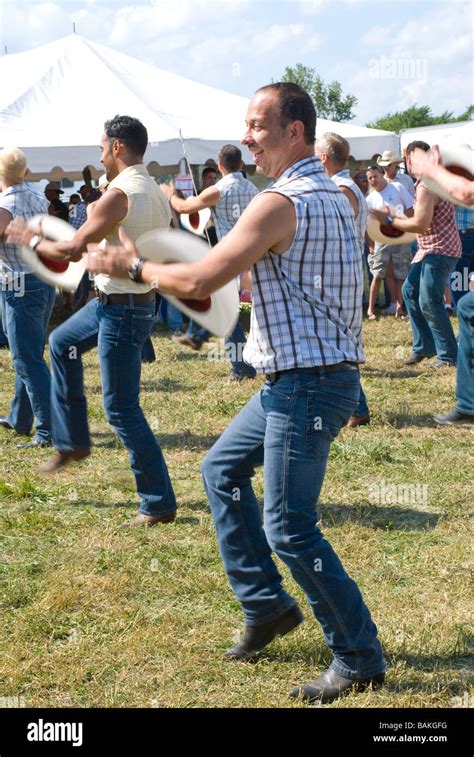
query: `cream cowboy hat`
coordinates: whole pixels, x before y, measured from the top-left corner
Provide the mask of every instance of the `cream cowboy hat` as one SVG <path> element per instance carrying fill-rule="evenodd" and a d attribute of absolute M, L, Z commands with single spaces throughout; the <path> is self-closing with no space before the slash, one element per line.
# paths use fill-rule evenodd
<path fill-rule="evenodd" d="M 169 294 L 162 294 L 165 298 L 190 318 L 217 336 L 224 337 L 230 333 L 234 327 L 239 315 L 239 294 L 237 282 L 233 279 L 208 297 L 202 300 L 178 298 Z M 183 231 L 177 230 L 155 229 L 142 234 L 137 240 L 135 244 L 142 256 L 156 263 L 189 263 L 201 260 L 209 251 L 209 246 L 203 241 Z"/>
<path fill-rule="evenodd" d="M 34 250 L 27 246 L 21 246 L 21 253 L 24 261 L 30 270 L 46 283 L 66 291 L 74 292 L 77 288 L 85 271 L 83 260 L 77 262 L 57 261 L 42 257 Z M 48 239 L 56 241 L 71 241 L 77 231 L 64 220 L 47 214 L 34 216 L 28 220 L 27 227 L 31 230 Z"/>
<path fill-rule="evenodd" d="M 190 214 L 182 213 L 180 216 L 181 223 L 186 230 L 198 236 L 203 237 L 205 236 L 204 231 L 211 216 L 211 212 L 209 208 L 205 208 Z"/>
<path fill-rule="evenodd" d="M 374 216 L 370 214 L 367 229 L 368 236 L 374 241 L 387 245 L 392 245 L 411 244 L 416 238 L 416 233 L 405 232 L 388 224 L 383 224 Z M 395 207 L 389 205 L 390 214 L 394 217 L 400 217 L 405 218 L 406 216 L 397 211 Z"/>
<path fill-rule="evenodd" d="M 400 163 L 403 161 L 403 157 L 397 155 L 391 150 L 386 150 L 376 161 L 378 166 L 384 167 L 390 165 L 394 163 Z"/>

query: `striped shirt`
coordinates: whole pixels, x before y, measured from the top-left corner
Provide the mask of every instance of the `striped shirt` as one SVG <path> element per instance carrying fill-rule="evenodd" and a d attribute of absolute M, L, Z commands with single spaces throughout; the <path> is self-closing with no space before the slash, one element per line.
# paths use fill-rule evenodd
<path fill-rule="evenodd" d="M 70 225 L 77 230 L 87 219 L 86 206 L 84 202 L 80 202 L 71 206 L 69 210 L 69 221 Z"/>
<path fill-rule="evenodd" d="M 345 169 L 340 171 L 331 177 L 338 187 L 345 186 L 352 191 L 356 197 L 359 207 L 357 218 L 355 220 L 359 244 L 362 256 L 364 253 L 365 238 L 369 212 L 367 203 L 365 197 L 360 189 L 350 176 L 349 170 Z"/>
<path fill-rule="evenodd" d="M 121 245 L 118 231 L 121 226 L 134 243 L 143 233 L 156 228 L 169 228 L 171 220 L 171 213 L 168 201 L 163 192 L 149 174 L 144 164 L 136 164 L 125 169 L 112 180 L 108 186 L 107 192 L 115 188 L 120 190 L 127 196 L 128 204 L 128 210 L 126 215 L 105 238 L 108 245 Z M 95 286 L 107 294 L 118 293 L 144 293 L 150 291 L 150 285 L 114 277 L 104 274 L 95 275 Z"/>
<path fill-rule="evenodd" d="M 220 198 L 218 203 L 215 207 L 211 209 L 215 225 L 217 236 L 219 241 L 233 228 L 243 212 L 254 196 L 258 194 L 258 190 L 253 183 L 243 177 L 242 173 L 239 171 L 227 174 L 219 181 L 214 186 L 220 191 Z"/>
<path fill-rule="evenodd" d="M 457 206 L 455 209 L 456 215 L 456 222 L 458 230 L 463 231 L 470 230 L 474 229 L 474 208 L 461 207 Z"/>
<path fill-rule="evenodd" d="M 253 303 L 250 332 L 243 358 L 261 374 L 301 367 L 323 366 L 348 361 L 361 362 L 365 359 L 361 341 L 363 268 L 353 213 L 344 196 L 325 173 L 319 158 L 309 157 L 290 166 L 266 192 L 275 192 L 288 198 L 294 205 L 296 217 L 296 231 L 292 244 L 283 254 L 268 252 L 252 267 L 253 287 Z"/>
<path fill-rule="evenodd" d="M 13 218 L 20 217 L 26 220 L 37 214 L 48 214 L 48 202 L 44 195 L 25 182 L 8 187 L 0 195 L 0 208 L 8 212 Z M 3 272 L 9 274 L 16 273 L 32 273 L 22 260 L 21 247 L 7 243 L 2 236 L 0 240 L 0 260 Z"/>
<path fill-rule="evenodd" d="M 424 234 L 417 234 L 417 241 L 418 249 L 412 261 L 414 263 L 420 262 L 426 255 L 433 254 L 448 256 L 457 258 L 461 256 L 462 248 L 460 236 L 456 224 L 456 216 L 455 207 L 446 200 L 440 200 L 435 204 L 433 216 L 430 226 Z M 420 185 L 420 179 L 415 183 L 415 191 L 417 191 Z"/>

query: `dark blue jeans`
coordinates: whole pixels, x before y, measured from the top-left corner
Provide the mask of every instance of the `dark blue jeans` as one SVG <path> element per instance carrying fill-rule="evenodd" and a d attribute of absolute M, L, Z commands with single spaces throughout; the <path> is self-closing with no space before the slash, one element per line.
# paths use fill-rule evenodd
<path fill-rule="evenodd" d="M 459 327 L 459 342 L 457 372 L 456 399 L 456 410 L 460 413 L 470 415 L 474 415 L 474 291 L 470 291 L 459 300 L 457 308 L 457 312 Z"/>
<path fill-rule="evenodd" d="M 51 333 L 49 341 L 52 373 L 52 414 L 53 444 L 59 452 L 90 447 L 86 399 L 84 393 L 82 355 L 98 345 L 104 409 L 108 420 L 119 435 L 129 452 L 130 462 L 140 499 L 140 512 L 149 515 L 159 515 L 176 511 L 176 502 L 169 474 L 160 448 L 145 418 L 139 403 L 142 346 L 149 335 L 154 321 L 154 301 L 139 306 L 119 304 L 102 304 L 95 298 Z"/>
<path fill-rule="evenodd" d="M 244 361 L 242 356 L 246 343 L 246 339 L 243 328 L 239 320 L 238 320 L 232 332 L 225 339 L 225 349 L 231 363 L 231 375 L 238 378 L 245 377 L 255 378 L 256 374 L 255 369 Z"/>
<path fill-rule="evenodd" d="M 43 357 L 47 330 L 55 300 L 55 289 L 41 281 L 33 274 L 19 274 L 18 278 L 12 279 L 13 286 L 5 288 L 2 292 L 5 325 L 15 372 L 15 392 L 11 403 L 8 421 L 18 433 L 28 435 L 35 418 L 36 438 L 45 441 L 51 441 L 50 396 L 50 375 L 48 367 Z"/>
<path fill-rule="evenodd" d="M 426 356 L 436 355 L 439 363 L 455 364 L 457 355 L 457 343 L 449 317 L 444 306 L 444 290 L 450 274 L 455 268 L 457 258 L 445 255 L 429 254 L 422 261 L 413 264 L 403 285 L 402 290 L 413 333 L 413 351 L 418 354 Z"/>
<path fill-rule="evenodd" d="M 294 605 L 295 601 L 282 587 L 282 578 L 272 557 L 272 549 L 290 569 L 294 579 L 304 590 L 313 613 L 322 626 L 325 639 L 334 656 L 331 667 L 341 675 L 352 678 L 375 675 L 386 669 L 376 629 L 358 587 L 345 571 L 335 552 L 318 527 L 317 504 L 324 478 L 331 443 L 354 411 L 359 398 L 360 387 L 359 370 L 346 366 L 339 371 L 327 373 L 322 369 L 312 372 L 300 371 L 284 373 L 273 382 L 269 380 L 232 421 L 203 461 L 203 479 L 214 519 L 220 551 L 230 583 L 242 607 L 247 625 L 256 626 L 276 618 Z M 255 468 L 264 465 L 264 496 L 263 519 L 252 485 Z"/>
<path fill-rule="evenodd" d="M 451 275 L 451 289 L 454 301 L 457 306 L 459 299 L 469 291 L 469 276 L 474 270 L 474 230 L 469 230 L 465 231 L 461 230 L 460 235 L 462 246 L 462 255 L 457 261 L 455 271 Z"/>

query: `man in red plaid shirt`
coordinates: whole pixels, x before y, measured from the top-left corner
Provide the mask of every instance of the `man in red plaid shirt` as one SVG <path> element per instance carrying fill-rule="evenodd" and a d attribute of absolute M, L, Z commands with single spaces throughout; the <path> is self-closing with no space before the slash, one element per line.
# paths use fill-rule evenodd
<path fill-rule="evenodd" d="M 420 176 L 415 173 L 417 180 L 415 185 L 416 197 L 414 216 L 410 218 L 391 218 L 386 211 L 374 211 L 375 215 L 385 222 L 392 223 L 394 227 L 407 232 L 416 232 L 418 248 L 402 290 L 413 333 L 413 352 L 404 363 L 407 365 L 416 364 L 426 358 L 437 356 L 432 366 L 437 368 L 456 364 L 457 344 L 450 320 L 445 310 L 443 297 L 445 286 L 461 255 L 461 242 L 456 223 L 455 209 L 453 205 L 430 192 L 422 182 Z M 427 151 L 431 148 L 424 142 L 416 141 L 407 145 L 407 164 L 409 173 L 413 175 L 410 157 L 412 152 L 417 148 Z"/>

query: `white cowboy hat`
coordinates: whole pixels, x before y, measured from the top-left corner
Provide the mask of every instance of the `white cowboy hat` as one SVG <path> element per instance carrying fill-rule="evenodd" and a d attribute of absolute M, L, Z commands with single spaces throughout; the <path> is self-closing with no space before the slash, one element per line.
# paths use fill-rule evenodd
<path fill-rule="evenodd" d="M 467 146 L 449 146 L 447 147 L 439 145 L 439 149 L 442 162 L 445 168 L 454 174 L 462 176 L 474 182 L 474 150 Z M 453 204 L 472 209 L 472 206 L 465 206 L 454 198 L 433 179 L 423 177 L 423 182 L 429 189 L 440 197 L 447 200 Z"/>
<path fill-rule="evenodd" d="M 206 237 L 204 232 L 207 224 L 211 216 L 210 208 L 204 208 L 204 209 L 188 214 L 184 213 L 180 215 L 180 221 L 184 228 L 189 232 L 201 237 Z"/>
<path fill-rule="evenodd" d="M 57 261 L 41 257 L 38 253 L 27 246 L 22 246 L 21 250 L 24 261 L 31 271 L 37 275 L 43 281 L 62 290 L 73 292 L 77 289 L 85 270 L 83 260 L 77 262 Z M 76 230 L 64 220 L 51 215 L 39 214 L 29 219 L 27 223 L 28 228 L 46 238 L 56 241 L 70 241 L 74 237 Z"/>
<path fill-rule="evenodd" d="M 233 279 L 208 297 L 203 300 L 181 299 L 168 294 L 164 294 L 167 300 L 193 320 L 217 336 L 224 337 L 230 333 L 234 327 L 239 315 L 239 294 L 237 282 Z M 209 251 L 208 245 L 199 239 L 179 230 L 155 229 L 142 234 L 137 240 L 135 244 L 142 256 L 154 262 L 160 263 L 195 262 L 202 259 Z"/>
<path fill-rule="evenodd" d="M 416 234 L 402 231 L 388 224 L 383 224 L 373 215 L 369 213 L 369 219 L 367 227 L 367 234 L 372 240 L 386 245 L 392 245 L 411 244 L 416 238 Z M 400 214 L 395 207 L 389 205 L 390 214 L 394 217 L 406 218 L 405 214 Z"/>
<path fill-rule="evenodd" d="M 403 157 L 395 155 L 397 154 L 391 150 L 386 150 L 376 161 L 378 165 L 384 167 L 392 164 L 393 163 L 400 163 L 403 161 Z"/>

